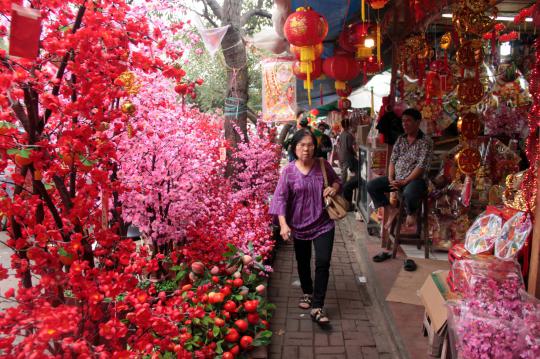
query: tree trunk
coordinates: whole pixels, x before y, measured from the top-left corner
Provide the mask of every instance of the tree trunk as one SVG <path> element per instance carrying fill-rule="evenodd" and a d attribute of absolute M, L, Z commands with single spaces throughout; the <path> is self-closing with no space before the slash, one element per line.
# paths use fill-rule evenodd
<path fill-rule="evenodd" d="M 224 37 L 221 45 L 227 68 L 227 72 L 228 82 L 225 101 L 225 136 L 234 147 L 241 139 L 240 135 L 236 130 L 240 130 L 245 137 L 247 134 L 247 111 L 248 89 L 248 76 L 246 48 L 241 36 L 241 22 L 242 0 L 226 0 L 223 5 L 222 18 L 222 26 L 230 25 L 229 29 Z"/>

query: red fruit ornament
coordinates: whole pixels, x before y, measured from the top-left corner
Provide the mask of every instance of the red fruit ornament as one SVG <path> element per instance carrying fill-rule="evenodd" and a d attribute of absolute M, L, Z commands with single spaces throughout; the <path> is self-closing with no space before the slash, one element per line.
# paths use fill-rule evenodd
<path fill-rule="evenodd" d="M 253 338 L 250 336 L 243 336 L 240 340 L 240 346 L 244 349 L 248 349 L 251 345 L 253 341 Z"/>
<path fill-rule="evenodd" d="M 230 352 L 224 352 L 222 355 L 222 359 L 233 359 L 235 355 Z"/>
<path fill-rule="evenodd" d="M 192 271 L 197 274 L 199 274 L 199 275 L 204 273 L 205 266 L 204 265 L 202 262 L 193 262 L 191 266 Z"/>
<path fill-rule="evenodd" d="M 238 329 L 240 332 L 244 332 L 246 331 L 248 327 L 248 323 L 244 320 L 242 319 L 238 319 L 240 320 L 236 320 L 234 324 Z"/>
<path fill-rule="evenodd" d="M 234 345 L 230 350 L 230 352 L 234 354 L 235 356 L 239 354 L 240 350 L 240 347 L 238 345 Z"/>
<path fill-rule="evenodd" d="M 223 308 L 228 311 L 230 312 L 234 312 L 236 309 L 236 304 L 231 300 L 230 300 L 225 303 Z"/>
<path fill-rule="evenodd" d="M 228 286 L 224 286 L 226 287 L 223 287 L 220 291 L 224 296 L 225 297 L 229 296 L 232 292 L 231 288 Z"/>
<path fill-rule="evenodd" d="M 249 300 L 251 301 L 246 301 L 244 304 L 244 309 L 249 313 L 256 312 L 259 302 L 258 300 Z"/>
<path fill-rule="evenodd" d="M 237 342 L 240 337 L 240 336 L 236 329 L 232 328 L 231 327 L 228 331 L 226 337 L 225 335 L 225 340 L 230 343 L 232 343 Z"/>
<path fill-rule="evenodd" d="M 255 312 L 256 313 L 248 313 L 247 317 L 248 323 L 254 325 L 258 324 L 260 319 L 259 314 Z"/>
<path fill-rule="evenodd" d="M 236 278 L 238 279 L 234 279 L 233 282 L 234 287 L 241 287 L 243 284 L 243 280 L 240 278 Z"/>
<path fill-rule="evenodd" d="M 225 325 L 225 321 L 223 319 L 219 318 L 214 318 L 214 324 L 218 327 L 223 327 Z"/>

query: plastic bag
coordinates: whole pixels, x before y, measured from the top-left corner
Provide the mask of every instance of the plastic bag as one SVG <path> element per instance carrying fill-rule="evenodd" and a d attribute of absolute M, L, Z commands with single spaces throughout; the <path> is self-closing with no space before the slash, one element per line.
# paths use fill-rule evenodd
<path fill-rule="evenodd" d="M 516 300 L 520 299 L 519 290 L 524 288 L 524 283 L 519 264 L 513 261 L 505 261 L 494 258 L 481 257 L 476 259 L 467 259 L 455 261 L 452 266 L 452 277 L 456 290 L 460 292 L 465 299 L 478 300 L 485 303 L 501 300 Z"/>
<path fill-rule="evenodd" d="M 493 248 L 496 239 L 500 236 L 502 224 L 502 218 L 494 214 L 487 214 L 483 213 L 478 217 L 466 233 L 465 248 L 473 255 L 489 251 Z"/>
<path fill-rule="evenodd" d="M 527 345 L 526 338 L 527 329 L 523 326 L 523 321 L 519 319 L 512 321 L 508 321 L 493 317 L 486 316 L 468 307 L 467 302 L 455 302 L 449 304 L 448 317 L 448 325 L 453 358 L 464 359 L 477 359 L 481 358 L 498 359 L 520 359 L 525 357 L 521 355 L 527 353 L 530 347 Z"/>
<path fill-rule="evenodd" d="M 495 257 L 505 260 L 514 258 L 515 256 L 524 245 L 527 238 L 532 230 L 532 222 L 529 215 L 523 212 L 518 212 L 505 223 L 503 227 L 500 235 L 495 242 Z"/>

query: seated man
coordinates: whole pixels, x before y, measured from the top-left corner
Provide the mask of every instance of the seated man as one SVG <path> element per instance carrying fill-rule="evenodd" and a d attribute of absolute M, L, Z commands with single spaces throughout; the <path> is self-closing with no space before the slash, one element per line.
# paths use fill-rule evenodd
<path fill-rule="evenodd" d="M 399 209 L 389 206 L 389 201 L 385 193 L 399 190 L 403 190 L 403 198 L 407 215 L 406 224 L 409 228 L 415 225 L 415 212 L 419 206 L 420 199 L 425 193 L 427 189 L 426 179 L 429 168 L 433 150 L 433 142 L 419 128 L 421 120 L 421 114 L 418 110 L 410 108 L 404 111 L 402 115 L 402 122 L 405 133 L 398 138 L 393 148 L 388 169 L 388 176 L 377 177 L 367 183 L 367 189 L 376 208 L 384 206 L 388 214 L 388 225 L 392 222 Z"/>

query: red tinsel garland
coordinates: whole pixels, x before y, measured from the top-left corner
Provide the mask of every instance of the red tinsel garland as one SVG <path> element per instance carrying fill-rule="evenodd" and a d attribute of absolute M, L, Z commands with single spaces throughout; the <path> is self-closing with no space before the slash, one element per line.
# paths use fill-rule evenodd
<path fill-rule="evenodd" d="M 530 170 L 525 173 L 525 177 L 521 185 L 521 189 L 523 192 L 528 212 L 532 212 L 530 205 L 536 197 L 537 189 L 537 178 L 536 173 L 539 161 L 538 140 L 537 130 L 540 123 L 540 40 L 537 39 L 535 44 L 536 48 L 535 54 L 536 58 L 535 64 L 531 72 L 529 83 L 529 89 L 533 100 L 533 104 L 530 110 L 528 118 L 529 122 L 529 133 L 526 144 L 526 153 L 530 166 Z"/>

